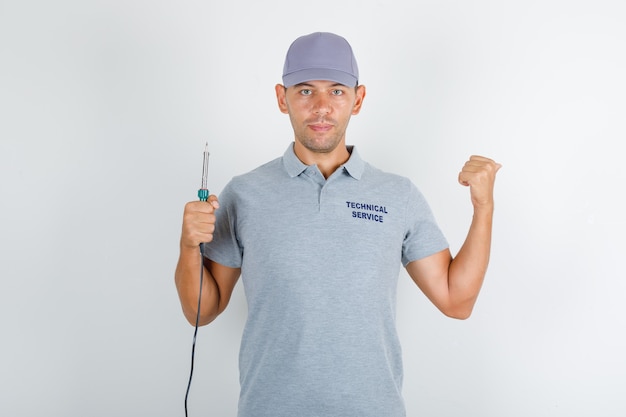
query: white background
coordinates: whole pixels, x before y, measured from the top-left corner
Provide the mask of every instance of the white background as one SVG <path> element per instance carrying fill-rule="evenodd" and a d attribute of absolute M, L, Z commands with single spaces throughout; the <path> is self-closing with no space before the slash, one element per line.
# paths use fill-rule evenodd
<path fill-rule="evenodd" d="M 290 1 L 16 1 L 0 0 L 0 414 L 4 416 L 182 416 L 193 330 L 182 317 L 173 281 L 183 207 L 199 189 L 204 143 L 208 140 L 211 153 L 210 188 L 218 193 L 229 179 L 281 154 L 292 139 L 288 118 L 277 110 L 272 86 L 279 81 L 285 52 L 295 37 L 318 30 L 338 32 L 353 44 L 368 93 L 362 113 L 353 119 L 347 140 L 373 165 L 410 177 L 427 197 L 455 253 L 463 242 L 472 213 L 467 190 L 455 180 L 469 154 L 485 154 L 503 164 L 496 185 L 497 207 L 491 265 L 473 317 L 457 322 L 439 314 L 404 274 L 400 278 L 398 320 L 405 361 L 405 393 L 408 416 L 626 416 L 626 321 L 624 257 L 626 231 L 622 148 L 626 137 L 626 7 L 621 0 L 429 1 L 336 0 L 301 3 Z M 200 330 L 189 409 L 192 416 L 235 416 L 238 391 L 237 353 L 246 308 L 240 283 L 229 308 L 215 323 Z"/>

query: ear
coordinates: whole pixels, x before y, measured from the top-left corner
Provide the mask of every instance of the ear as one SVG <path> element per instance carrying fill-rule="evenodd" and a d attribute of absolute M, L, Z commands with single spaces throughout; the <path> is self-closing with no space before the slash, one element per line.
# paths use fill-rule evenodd
<path fill-rule="evenodd" d="M 281 84 L 276 84 L 275 89 L 276 96 L 279 109 L 282 113 L 287 114 L 288 114 L 288 108 L 286 100 L 286 88 Z"/>
<path fill-rule="evenodd" d="M 366 95 L 366 87 L 363 85 L 358 85 L 356 91 L 356 96 L 354 106 L 352 111 L 352 115 L 356 115 L 360 112 L 362 105 L 364 99 Z"/>

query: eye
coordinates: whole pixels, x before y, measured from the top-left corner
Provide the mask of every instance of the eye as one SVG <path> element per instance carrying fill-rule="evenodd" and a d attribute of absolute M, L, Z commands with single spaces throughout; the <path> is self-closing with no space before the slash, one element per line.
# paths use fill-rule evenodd
<path fill-rule="evenodd" d="M 309 89 L 302 89 L 301 91 L 300 89 L 300 94 L 303 95 L 307 96 L 312 94 L 312 91 Z"/>
<path fill-rule="evenodd" d="M 338 96 L 343 94 L 343 90 L 338 89 L 334 89 L 333 91 L 332 89 L 332 94 Z"/>

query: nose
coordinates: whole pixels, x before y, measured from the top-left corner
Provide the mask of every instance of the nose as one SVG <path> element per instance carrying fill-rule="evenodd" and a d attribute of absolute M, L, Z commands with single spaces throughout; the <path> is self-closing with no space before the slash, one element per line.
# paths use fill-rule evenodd
<path fill-rule="evenodd" d="M 313 112 L 316 114 L 326 114 L 330 113 L 332 109 L 330 101 L 328 97 L 324 94 L 319 94 L 316 98 L 313 104 Z"/>

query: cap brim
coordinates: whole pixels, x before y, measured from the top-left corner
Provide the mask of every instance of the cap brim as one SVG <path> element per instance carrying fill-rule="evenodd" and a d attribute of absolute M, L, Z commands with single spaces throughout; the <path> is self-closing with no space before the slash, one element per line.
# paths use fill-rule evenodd
<path fill-rule="evenodd" d="M 310 81 L 318 80 L 331 81 L 350 87 L 355 87 L 358 81 L 354 76 L 345 72 L 337 70 L 325 68 L 311 68 L 292 72 L 283 76 L 283 83 L 285 87 L 289 87 L 298 84 Z"/>

